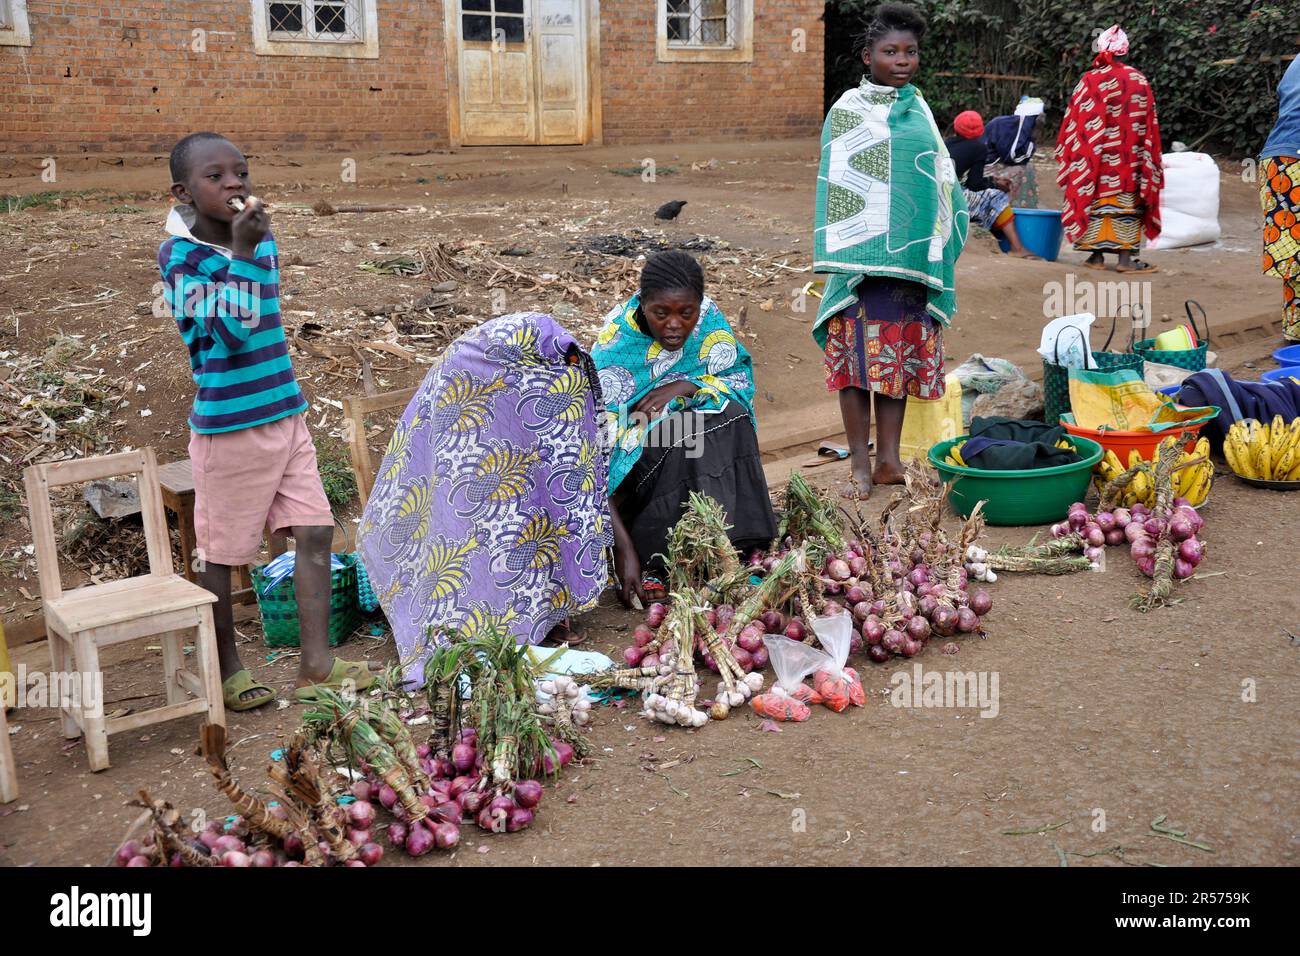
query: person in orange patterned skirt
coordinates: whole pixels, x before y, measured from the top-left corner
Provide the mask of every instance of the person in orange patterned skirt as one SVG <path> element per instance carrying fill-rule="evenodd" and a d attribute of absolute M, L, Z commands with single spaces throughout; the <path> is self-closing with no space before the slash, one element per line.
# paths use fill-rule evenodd
<path fill-rule="evenodd" d="M 1279 84 L 1279 118 L 1260 155 L 1261 184 L 1260 197 L 1264 220 L 1263 240 L 1264 246 L 1262 266 L 1264 274 L 1283 279 L 1283 334 L 1288 340 L 1300 342 L 1300 58 L 1293 60 Z"/>
<path fill-rule="evenodd" d="M 1058 182 L 1064 193 L 1062 220 L 1065 234 L 1078 250 L 1090 252 L 1086 267 L 1105 271 L 1105 253 L 1117 253 L 1119 272 L 1156 272 L 1156 267 L 1137 258 L 1143 231 L 1152 240 L 1160 233 L 1159 195 L 1163 185 L 1162 155 L 1154 96 L 1144 75 L 1116 59 L 1128 53 L 1128 38 L 1118 24 L 1103 32 L 1097 40 L 1098 52 L 1091 69 L 1083 75 L 1073 93 L 1057 140 Z"/>

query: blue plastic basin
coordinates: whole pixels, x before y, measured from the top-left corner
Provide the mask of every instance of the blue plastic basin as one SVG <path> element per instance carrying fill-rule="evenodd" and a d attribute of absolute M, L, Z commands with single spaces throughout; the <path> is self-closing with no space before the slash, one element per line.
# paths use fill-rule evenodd
<path fill-rule="evenodd" d="M 1014 208 L 1016 228 L 1025 247 L 1047 261 L 1057 261 L 1063 238 L 1063 229 L 1060 210 L 1047 209 L 1032 209 Z"/>
<path fill-rule="evenodd" d="M 1285 366 L 1265 372 L 1261 375 L 1260 382 L 1270 382 L 1279 381 L 1292 376 L 1300 378 L 1300 369 L 1295 366 Z"/>
<path fill-rule="evenodd" d="M 1300 344 L 1282 347 L 1271 354 L 1272 358 L 1281 366 L 1300 366 Z"/>

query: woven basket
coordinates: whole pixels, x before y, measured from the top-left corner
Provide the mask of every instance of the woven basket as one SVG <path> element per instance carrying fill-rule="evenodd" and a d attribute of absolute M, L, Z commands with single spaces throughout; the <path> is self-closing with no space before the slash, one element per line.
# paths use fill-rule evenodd
<path fill-rule="evenodd" d="M 1193 372 L 1197 372 L 1206 369 L 1208 348 L 1210 343 L 1208 331 L 1208 317 L 1203 307 L 1194 300 L 1186 300 L 1185 309 L 1197 341 L 1196 348 L 1171 351 L 1154 349 L 1154 338 L 1141 340 L 1134 345 L 1134 352 L 1142 356 L 1146 361 L 1173 366 Z M 1201 311 L 1202 321 L 1205 326 L 1204 335 L 1198 327 L 1192 311 L 1193 304 Z"/>
<path fill-rule="evenodd" d="M 1069 368 L 1059 365 L 1059 335 L 1054 347 L 1056 362 L 1043 361 L 1044 419 L 1048 424 L 1056 424 L 1061 416 L 1072 411 L 1069 393 Z M 1144 357 L 1135 353 L 1132 332 L 1130 330 L 1130 352 L 1113 352 L 1107 351 L 1116 329 L 1117 317 L 1112 320 L 1112 329 L 1101 350 L 1092 350 L 1091 356 L 1098 369 L 1106 371 L 1121 369 L 1133 369 L 1141 377 L 1144 373 Z"/>
<path fill-rule="evenodd" d="M 269 583 L 263 565 L 252 569 L 251 575 L 261 614 L 265 644 L 269 647 L 297 647 L 300 643 L 299 615 L 292 577 L 286 577 L 264 594 Z M 330 615 L 328 629 L 329 645 L 335 647 L 355 631 L 360 621 L 360 611 L 358 603 L 357 560 L 356 554 L 344 554 L 338 556 L 344 566 L 331 573 Z"/>

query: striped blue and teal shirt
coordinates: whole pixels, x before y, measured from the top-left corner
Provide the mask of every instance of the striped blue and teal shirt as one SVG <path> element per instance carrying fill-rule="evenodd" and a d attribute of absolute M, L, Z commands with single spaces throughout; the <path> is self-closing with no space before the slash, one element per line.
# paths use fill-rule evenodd
<path fill-rule="evenodd" d="M 304 412 L 308 406 L 293 373 L 279 308 L 279 279 L 276 244 L 270 232 L 256 248 L 254 258 L 235 257 L 230 250 L 198 241 L 190 232 L 194 213 L 190 206 L 173 207 L 166 226 L 171 236 L 160 246 L 159 261 L 166 298 L 188 352 L 197 391 L 189 422 L 194 432 L 209 434 L 248 428 Z"/>

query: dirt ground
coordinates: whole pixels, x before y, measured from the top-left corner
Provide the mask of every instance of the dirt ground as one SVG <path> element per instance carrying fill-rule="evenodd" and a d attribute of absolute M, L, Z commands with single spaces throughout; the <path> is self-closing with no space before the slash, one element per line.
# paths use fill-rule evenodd
<path fill-rule="evenodd" d="M 470 832 L 458 853 L 385 864 L 852 863 L 1059 865 L 1190 864 L 1294 864 L 1300 851 L 1297 747 L 1300 682 L 1300 601 L 1283 576 L 1296 563 L 1300 513 L 1290 496 L 1249 488 L 1221 471 L 1206 510 L 1209 557 L 1176 606 L 1141 616 L 1126 606 L 1141 578 L 1119 548 L 1106 571 L 1062 578 L 1004 575 L 994 586 L 988 638 L 945 658 L 934 647 L 908 665 L 859 663 L 870 694 L 867 707 L 766 733 L 749 713 L 694 731 L 651 728 L 629 709 L 600 708 L 592 730 L 596 756 L 560 779 L 533 830 L 505 838 Z M 497 311 L 543 308 L 589 339 L 603 315 L 636 282 L 634 261 L 591 251 L 592 237 L 644 232 L 698 248 L 714 295 L 756 359 L 761 440 L 774 478 L 808 456 L 809 442 L 840 429 L 809 330 L 816 303 L 799 313 L 796 291 L 808 278 L 815 141 L 617 149 L 488 150 L 356 157 L 356 183 L 339 181 L 341 156 L 252 156 L 256 192 L 271 201 L 282 260 L 282 303 L 315 432 L 341 434 L 340 398 L 363 392 L 363 362 L 380 390 L 418 383 L 429 356 L 456 331 Z M 91 159 L 60 173 L 61 200 L 0 216 L 0 382 L 26 384 L 5 366 L 46 354 L 52 335 L 81 336 L 57 358 L 59 371 L 90 378 L 109 395 L 75 440 L 84 451 L 153 444 L 163 462 L 185 457 L 191 380 L 173 324 L 152 310 L 167 178 L 164 157 L 138 157 L 113 167 Z M 111 738 L 112 769 L 90 775 L 80 743 L 61 740 L 52 711 L 23 709 L 9 715 L 23 796 L 0 810 L 0 864 L 100 864 L 137 812 L 122 805 L 142 786 L 179 807 L 228 812 L 193 751 L 197 721 L 182 720 Z M 1270 367 L 1281 288 L 1259 276 L 1256 188 L 1224 162 L 1220 243 L 1144 256 L 1162 270 L 1148 278 L 1155 329 L 1182 316 L 1183 299 L 1196 298 L 1226 335 L 1220 364 L 1237 374 Z M 975 230 L 958 266 L 959 314 L 945 341 L 950 369 L 974 352 L 1010 358 L 1032 372 L 1050 284 L 1097 278 L 1070 249 L 1054 264 L 1001 257 L 990 237 Z M 999 712 L 891 706 L 891 675 L 921 667 L 998 675 Z M 40 606 L 21 508 L 0 503 L 0 611 L 11 628 Z M 254 781 L 297 718 L 295 707 L 229 715 L 235 773 Z M 160 653 L 147 640 L 107 653 L 107 709 L 150 707 Z M 364 262 L 419 255 L 459 272 L 456 288 L 433 293 L 434 278 L 366 272 Z M 269 660 L 256 623 L 241 625 L 243 656 L 259 678 L 288 689 L 295 659 Z M 21 436 L 0 442 L 0 494 L 18 491 L 21 463 L 60 453 Z M 617 655 L 637 620 L 609 599 L 590 619 L 595 647 Z M 410 204 L 408 211 L 314 216 L 307 207 L 317 202 Z M 111 556 L 65 564 L 65 586 L 118 571 Z M 1171 841 L 1149 828 L 1161 814 L 1213 853 Z M 49 667 L 44 643 L 14 648 L 14 666 Z M 655 224 L 650 211 L 669 198 L 689 201 L 676 223 Z M 392 643 L 361 634 L 352 652 L 387 661 Z M 22 176 L 0 181 L 0 193 L 27 195 L 53 187 Z M 1035 529 L 990 529 L 993 544 L 1025 542 Z M 1057 202 L 1051 167 L 1037 170 L 1044 206 Z M 639 177 L 647 156 L 656 162 L 655 182 Z M 385 421 L 377 415 L 373 445 L 383 444 Z M 833 481 L 835 465 L 812 474 Z"/>

